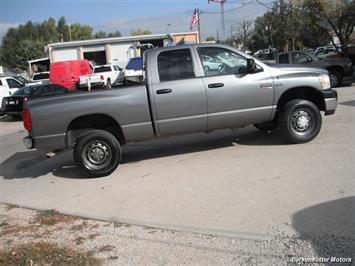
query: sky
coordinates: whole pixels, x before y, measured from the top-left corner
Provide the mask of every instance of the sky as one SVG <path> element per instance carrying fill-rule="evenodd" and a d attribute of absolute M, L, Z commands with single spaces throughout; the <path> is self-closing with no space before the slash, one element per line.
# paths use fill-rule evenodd
<path fill-rule="evenodd" d="M 190 25 L 193 11 L 196 3 L 201 11 L 201 34 L 203 39 L 209 36 L 216 36 L 218 30 L 220 38 L 222 33 L 220 8 L 220 4 L 216 3 L 212 3 L 208 4 L 208 0 L 114 0 L 0 0 L 0 39 L 4 36 L 8 28 L 22 24 L 30 20 L 33 22 L 41 22 L 51 17 L 57 20 L 64 15 L 68 23 L 79 23 L 89 25 L 94 29 L 94 32 L 101 30 L 111 32 L 118 30 L 125 36 L 130 35 L 131 30 L 139 28 L 151 30 L 152 33 L 158 33 L 181 32 L 190 31 Z M 232 30 L 231 26 L 236 25 L 243 20 L 253 20 L 268 10 L 266 6 L 271 7 L 273 0 L 226 0 L 225 9 L 225 37 L 229 36 Z M 260 4 L 261 1 L 264 5 Z"/>

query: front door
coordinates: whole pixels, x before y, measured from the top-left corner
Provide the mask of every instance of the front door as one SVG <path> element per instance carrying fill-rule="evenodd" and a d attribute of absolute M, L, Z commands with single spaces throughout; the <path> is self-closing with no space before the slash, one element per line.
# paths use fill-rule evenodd
<path fill-rule="evenodd" d="M 208 108 L 208 130 L 212 130 L 222 128 L 229 128 L 268 121 L 272 118 L 273 102 L 273 81 L 268 68 L 264 69 L 260 66 L 257 66 L 257 70 L 253 73 L 246 73 L 247 61 L 244 56 L 232 50 L 221 47 L 202 47 L 197 48 L 205 74 L 203 81 L 206 89 Z"/>
<path fill-rule="evenodd" d="M 159 82 L 153 83 L 153 95 L 158 133 L 163 136 L 182 134 L 204 131 L 207 131 L 207 105 L 205 89 L 201 78 L 196 77 L 195 66 L 190 47 L 181 49 L 159 52 L 157 65 L 158 63 Z"/>

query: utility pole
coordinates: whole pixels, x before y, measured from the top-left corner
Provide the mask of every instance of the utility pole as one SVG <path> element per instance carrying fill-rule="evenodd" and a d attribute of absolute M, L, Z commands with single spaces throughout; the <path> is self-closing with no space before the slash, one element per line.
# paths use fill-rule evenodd
<path fill-rule="evenodd" d="M 225 0 L 223 0 L 219 3 L 221 3 L 221 15 L 222 31 L 222 42 L 224 42 L 225 38 L 225 23 L 224 8 L 224 4 Z"/>
<path fill-rule="evenodd" d="M 225 0 L 208 0 L 208 3 L 213 2 L 215 2 L 220 3 L 221 7 L 221 31 L 222 29 L 221 36 L 221 40 L 223 43 L 225 36 L 225 19 L 224 12 L 225 14 L 224 9 L 224 3 L 227 1 Z"/>

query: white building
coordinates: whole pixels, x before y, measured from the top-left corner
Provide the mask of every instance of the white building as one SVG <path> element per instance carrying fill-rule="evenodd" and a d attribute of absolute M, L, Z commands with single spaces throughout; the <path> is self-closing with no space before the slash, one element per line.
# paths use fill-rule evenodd
<path fill-rule="evenodd" d="M 123 37 L 105 38 L 80 41 L 61 42 L 49 44 L 46 48 L 49 56 L 50 62 L 54 62 L 70 60 L 85 59 L 93 61 L 97 64 L 104 64 L 115 63 L 122 67 L 125 67 L 130 58 L 140 56 L 143 49 L 153 46 L 156 47 L 161 47 L 165 46 L 169 43 L 186 42 L 198 43 L 198 32 L 184 32 L 180 33 L 161 34 Z"/>

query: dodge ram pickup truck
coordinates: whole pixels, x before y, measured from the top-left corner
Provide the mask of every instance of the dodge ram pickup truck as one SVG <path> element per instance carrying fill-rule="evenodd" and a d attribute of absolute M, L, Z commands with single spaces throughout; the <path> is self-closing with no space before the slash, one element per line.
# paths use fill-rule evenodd
<path fill-rule="evenodd" d="M 258 129 L 268 131 L 278 129 L 292 143 L 302 143 L 309 142 L 317 136 L 321 128 L 322 118 L 320 111 L 324 111 L 326 115 L 334 114 L 337 106 L 337 92 L 331 89 L 330 80 L 327 70 L 293 66 L 269 66 L 231 47 L 217 44 L 202 44 L 197 45 L 152 49 L 145 52 L 145 83 L 106 90 L 78 93 L 26 101 L 23 113 L 24 125 L 29 134 L 23 141 L 27 148 L 36 148 L 44 153 L 56 153 L 63 150 L 73 149 L 74 159 L 80 169 L 89 177 L 105 176 L 113 172 L 119 164 L 122 156 L 121 145 L 157 138 L 200 132 L 208 132 L 219 129 L 240 127 L 254 124 Z M 217 68 L 208 68 L 204 66 L 204 57 L 209 57 L 221 65 Z"/>

